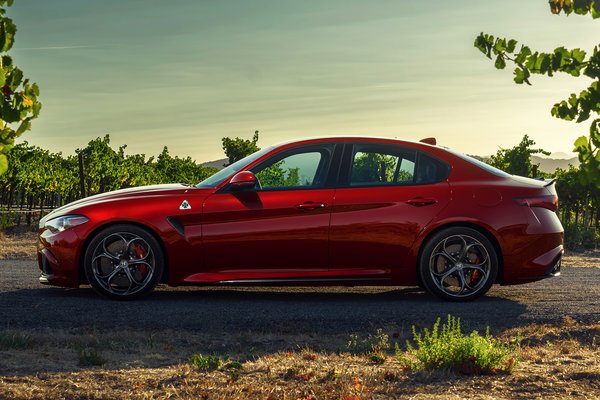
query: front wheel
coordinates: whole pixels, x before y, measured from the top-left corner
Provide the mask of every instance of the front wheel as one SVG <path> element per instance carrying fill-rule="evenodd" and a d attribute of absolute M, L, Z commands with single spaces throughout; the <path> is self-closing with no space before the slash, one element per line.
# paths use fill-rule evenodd
<path fill-rule="evenodd" d="M 498 257 L 493 245 L 483 234 L 471 228 L 463 227 L 455 227 L 445 229 L 434 234 L 425 244 L 420 258 L 419 271 L 421 281 L 426 289 L 431 293 L 446 300 L 455 301 L 467 301 L 476 299 L 486 293 L 495 281 L 498 271 Z"/>
<path fill-rule="evenodd" d="M 127 300 L 141 297 L 151 292 L 156 286 L 163 272 L 164 260 L 163 252 L 157 240 L 145 230 L 137 226 L 131 225 L 115 225 L 100 231 L 91 241 L 86 250 L 84 258 L 84 270 L 88 280 L 95 291 L 109 298 Z"/>

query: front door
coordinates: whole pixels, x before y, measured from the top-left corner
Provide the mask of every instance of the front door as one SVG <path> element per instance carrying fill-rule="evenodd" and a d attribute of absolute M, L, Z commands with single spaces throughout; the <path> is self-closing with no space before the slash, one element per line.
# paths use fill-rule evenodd
<path fill-rule="evenodd" d="M 203 207 L 202 228 L 202 243 L 205 271 L 193 277 L 195 281 L 214 281 L 243 280 L 260 283 L 265 280 L 276 280 L 289 281 L 319 277 L 328 272 L 328 240 L 330 216 L 335 189 L 326 186 L 328 173 L 333 155 L 334 146 L 330 144 L 320 144 L 280 152 L 251 169 L 259 181 L 255 190 L 236 192 L 225 189 L 208 197 Z"/>

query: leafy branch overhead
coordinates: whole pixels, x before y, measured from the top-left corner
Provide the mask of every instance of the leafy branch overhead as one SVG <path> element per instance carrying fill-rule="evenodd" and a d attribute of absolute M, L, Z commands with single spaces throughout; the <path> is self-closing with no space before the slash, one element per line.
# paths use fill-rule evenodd
<path fill-rule="evenodd" d="M 41 108 L 41 103 L 36 99 L 39 95 L 39 88 L 37 84 L 30 83 L 29 79 L 24 78 L 23 73 L 13 62 L 12 58 L 6 53 L 12 48 L 17 28 L 11 19 L 7 17 L 5 7 L 13 5 L 13 0 L 0 0 L 0 106 L 0 175 L 8 170 L 7 152 L 14 146 L 15 139 L 31 128 L 31 121 L 39 115 Z"/>
<path fill-rule="evenodd" d="M 533 74 L 552 76 L 557 73 L 563 73 L 576 77 L 587 77 L 593 80 L 589 87 L 578 94 L 573 92 L 569 98 L 556 103 L 551 110 L 552 116 L 568 121 L 583 122 L 593 118 L 589 130 L 589 135 L 579 137 L 574 144 L 584 171 L 586 180 L 600 186 L 600 58 L 600 46 L 596 46 L 590 54 L 579 48 L 569 50 L 561 46 L 550 52 L 540 52 L 531 50 L 527 45 L 520 45 L 516 40 L 496 37 L 482 32 L 475 40 L 474 46 L 492 60 L 497 69 L 505 69 L 508 61 L 516 65 L 513 73 L 515 83 L 531 85 L 530 79 Z M 594 19 L 600 18 L 600 0 L 549 0 L 551 13 L 558 14 L 562 12 L 567 15 L 573 13 L 581 15 L 591 14 Z"/>

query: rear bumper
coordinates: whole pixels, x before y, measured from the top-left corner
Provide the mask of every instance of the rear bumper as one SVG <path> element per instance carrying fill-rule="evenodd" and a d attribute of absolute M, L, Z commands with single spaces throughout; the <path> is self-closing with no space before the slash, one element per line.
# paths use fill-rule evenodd
<path fill-rule="evenodd" d="M 536 281 L 547 278 L 559 276 L 561 271 L 561 265 L 564 252 L 563 245 L 561 244 L 530 261 L 523 263 L 521 268 L 511 268 L 512 271 L 516 270 L 516 274 L 505 274 L 501 284 L 505 285 L 526 283 Z"/>

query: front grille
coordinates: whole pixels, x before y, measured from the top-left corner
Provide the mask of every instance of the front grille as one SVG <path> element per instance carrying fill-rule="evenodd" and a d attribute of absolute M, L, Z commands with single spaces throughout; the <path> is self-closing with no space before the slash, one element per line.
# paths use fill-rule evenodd
<path fill-rule="evenodd" d="M 42 273 L 45 275 L 52 275 L 53 273 L 51 266 L 47 258 L 44 254 L 41 255 L 42 263 Z"/>

